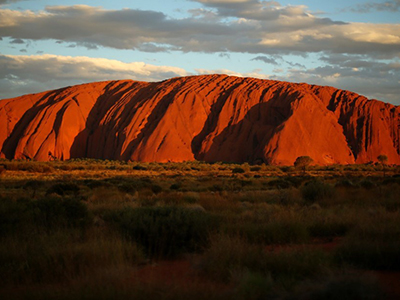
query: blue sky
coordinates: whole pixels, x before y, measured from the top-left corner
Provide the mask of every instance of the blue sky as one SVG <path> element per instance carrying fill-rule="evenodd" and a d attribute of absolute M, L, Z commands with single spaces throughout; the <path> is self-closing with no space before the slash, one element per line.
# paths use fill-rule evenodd
<path fill-rule="evenodd" d="M 87 82 L 115 79 L 127 79 L 155 81 L 178 76 L 218 73 L 333 86 L 353 91 L 369 97 L 400 105 L 400 0 L 380 1 L 376 0 L 332 1 L 190 0 L 160 1 L 156 0 L 138 1 L 30 1 L 0 0 L 0 99 Z"/>

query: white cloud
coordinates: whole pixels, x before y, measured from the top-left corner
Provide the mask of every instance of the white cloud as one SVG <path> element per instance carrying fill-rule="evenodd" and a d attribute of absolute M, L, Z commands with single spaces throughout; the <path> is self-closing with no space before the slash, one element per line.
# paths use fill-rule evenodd
<path fill-rule="evenodd" d="M 215 69 L 211 70 L 205 69 L 195 69 L 197 75 L 202 75 L 219 74 L 223 74 L 231 76 L 244 77 L 250 77 L 262 79 L 269 79 L 271 75 L 267 75 L 260 72 L 262 71 L 258 69 L 250 72 L 240 73 L 242 72 L 237 72 L 227 69 Z"/>
<path fill-rule="evenodd" d="M 186 52 L 234 52 L 260 54 L 299 54 L 313 52 L 362 53 L 376 54 L 381 53 L 394 57 L 399 56 L 400 42 L 400 24 L 376 24 L 335 22 L 329 19 L 316 17 L 310 13 L 302 6 L 278 6 L 275 2 L 250 0 L 245 2 L 219 1 L 202 1 L 204 5 L 213 6 L 218 12 L 212 16 L 204 15 L 182 19 L 169 18 L 161 12 L 126 9 L 120 10 L 109 10 L 85 5 L 63 6 L 51 6 L 40 12 L 26 11 L 22 12 L 4 9 L 0 9 L 0 36 L 14 39 L 35 40 L 46 40 L 50 39 L 72 43 L 89 48 L 101 46 L 119 49 L 137 49 L 150 52 L 181 51 Z"/>
<path fill-rule="evenodd" d="M 183 69 L 175 67 L 165 66 L 158 66 L 139 62 L 125 63 L 120 61 L 101 58 L 77 57 L 50 55 L 46 55 L 24 56 L 0 55 L 0 98 L 6 98 L 20 95 L 28 93 L 40 92 L 49 89 L 59 88 L 65 86 L 95 81 L 125 79 L 130 79 L 144 81 L 157 81 L 173 77 L 189 75 L 189 73 Z"/>

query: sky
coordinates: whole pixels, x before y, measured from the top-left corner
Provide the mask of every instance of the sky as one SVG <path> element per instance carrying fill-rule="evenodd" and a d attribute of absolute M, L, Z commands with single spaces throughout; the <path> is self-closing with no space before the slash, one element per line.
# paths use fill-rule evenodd
<path fill-rule="evenodd" d="M 217 73 L 332 86 L 355 92 L 370 98 L 400 105 L 400 0 L 340 0 L 330 1 L 308 0 L 299 1 L 225 0 L 148 0 L 144 1 L 44 0 L 0 0 L 0 99 L 8 98 L 88 82 L 119 79 L 130 79 L 144 81 L 160 81 L 171 77 Z"/>

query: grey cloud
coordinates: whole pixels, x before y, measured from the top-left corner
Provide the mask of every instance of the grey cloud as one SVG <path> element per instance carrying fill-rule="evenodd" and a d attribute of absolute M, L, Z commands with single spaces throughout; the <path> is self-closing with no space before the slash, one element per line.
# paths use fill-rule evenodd
<path fill-rule="evenodd" d="M 390 102 L 400 106 L 399 88 L 400 76 L 400 62 L 371 61 L 362 56 L 357 56 L 335 55 L 326 56 L 321 59 L 328 63 L 327 65 L 311 69 L 301 70 L 289 70 L 288 74 L 277 78 L 283 81 L 283 78 L 293 81 L 299 81 L 322 85 L 330 85 L 339 88 L 352 91 L 368 97 Z"/>
<path fill-rule="evenodd" d="M 17 39 L 14 39 L 9 43 L 14 44 L 24 44 L 25 43 L 24 40 L 23 40 L 19 38 L 15 38 Z"/>
<path fill-rule="evenodd" d="M 251 7 L 262 5 L 266 13 L 271 13 L 271 18 L 260 20 L 250 12 L 247 19 L 241 18 L 225 18 L 220 11 L 219 16 L 211 20 L 207 17 L 176 19 L 170 18 L 159 12 L 127 9 L 119 10 L 108 10 L 84 5 L 47 7 L 45 12 L 33 14 L 0 9 L 0 34 L 4 37 L 35 40 L 54 39 L 57 43 L 68 42 L 91 49 L 101 46 L 119 49 L 136 49 L 149 52 L 159 52 L 172 51 L 213 53 L 218 52 L 235 52 L 272 55 L 285 54 L 305 55 L 309 52 L 316 52 L 385 54 L 389 56 L 399 55 L 400 37 L 400 25 L 364 24 L 352 24 L 338 23 L 331 20 L 316 17 L 306 12 L 304 7 L 278 7 L 275 3 L 254 1 L 233 3 L 209 1 L 203 4 L 221 7 L 236 4 L 235 8 L 245 9 L 249 4 L 248 11 L 257 11 Z M 347 32 L 360 32 L 359 35 L 351 35 Z M 9 22 L 1 22 L 2 16 Z M 394 41 L 388 42 L 388 37 Z"/>
<path fill-rule="evenodd" d="M 306 66 L 299 63 L 294 63 L 290 61 L 285 61 L 286 63 L 292 67 L 302 68 L 306 68 Z"/>
<path fill-rule="evenodd" d="M 230 59 L 230 54 L 226 53 L 220 53 L 218 56 L 222 58 L 225 58 Z"/>
<path fill-rule="evenodd" d="M 261 61 L 265 63 L 274 65 L 278 65 L 278 64 L 275 58 L 264 56 L 257 56 L 250 60 L 255 61 Z"/>
<path fill-rule="evenodd" d="M 400 9 L 400 0 L 389 0 L 391 1 L 379 2 L 368 2 L 361 4 L 359 4 L 354 7 L 348 8 L 347 10 L 353 11 L 353 12 L 366 13 L 373 11 L 381 11 L 398 12 Z"/>
<path fill-rule="evenodd" d="M 22 0 L 0 0 L 0 5 L 6 4 L 10 3 L 24 1 Z"/>

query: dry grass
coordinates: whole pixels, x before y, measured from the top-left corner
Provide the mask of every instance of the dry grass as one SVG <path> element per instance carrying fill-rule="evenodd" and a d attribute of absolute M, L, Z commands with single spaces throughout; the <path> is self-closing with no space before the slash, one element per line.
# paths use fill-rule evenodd
<path fill-rule="evenodd" d="M 384 178 L 379 166 L 369 165 L 310 167 L 304 176 L 293 167 L 257 166 L 218 163 L 210 164 L 195 162 L 163 164 L 84 160 L 45 163 L 0 160 L 0 271 L 2 275 L 0 285 L 0 298 L 59 299 L 107 299 L 111 298 L 160 299 L 233 299 L 260 299 L 268 297 L 317 299 L 321 295 L 334 298 L 353 293 L 358 300 L 360 287 L 375 286 L 366 278 L 344 270 L 350 268 L 399 270 L 400 229 L 400 167 L 389 165 Z M 163 245 L 173 246 L 174 254 L 182 257 L 194 249 L 200 252 L 198 261 L 193 267 L 202 277 L 224 282 L 231 287 L 230 293 L 218 293 L 214 286 L 168 286 L 155 279 L 151 285 L 134 284 L 129 279 L 139 264 L 148 264 Z M 151 241 L 163 241 L 171 234 L 190 233 L 178 242 L 152 244 L 152 250 L 147 249 L 136 230 L 144 212 L 170 210 L 194 212 L 208 220 L 200 229 L 183 214 L 169 215 L 167 221 L 142 227 L 149 230 L 153 227 Z M 129 215 L 124 222 L 130 229 L 129 234 L 122 232 L 116 221 L 106 217 L 124 211 L 136 212 Z M 322 251 L 312 245 L 315 239 L 339 242 L 331 252 Z M 193 248 L 188 245 L 202 229 L 201 242 Z M 332 291 L 338 286 L 339 296 Z M 369 294 L 376 295 L 375 287 Z"/>

